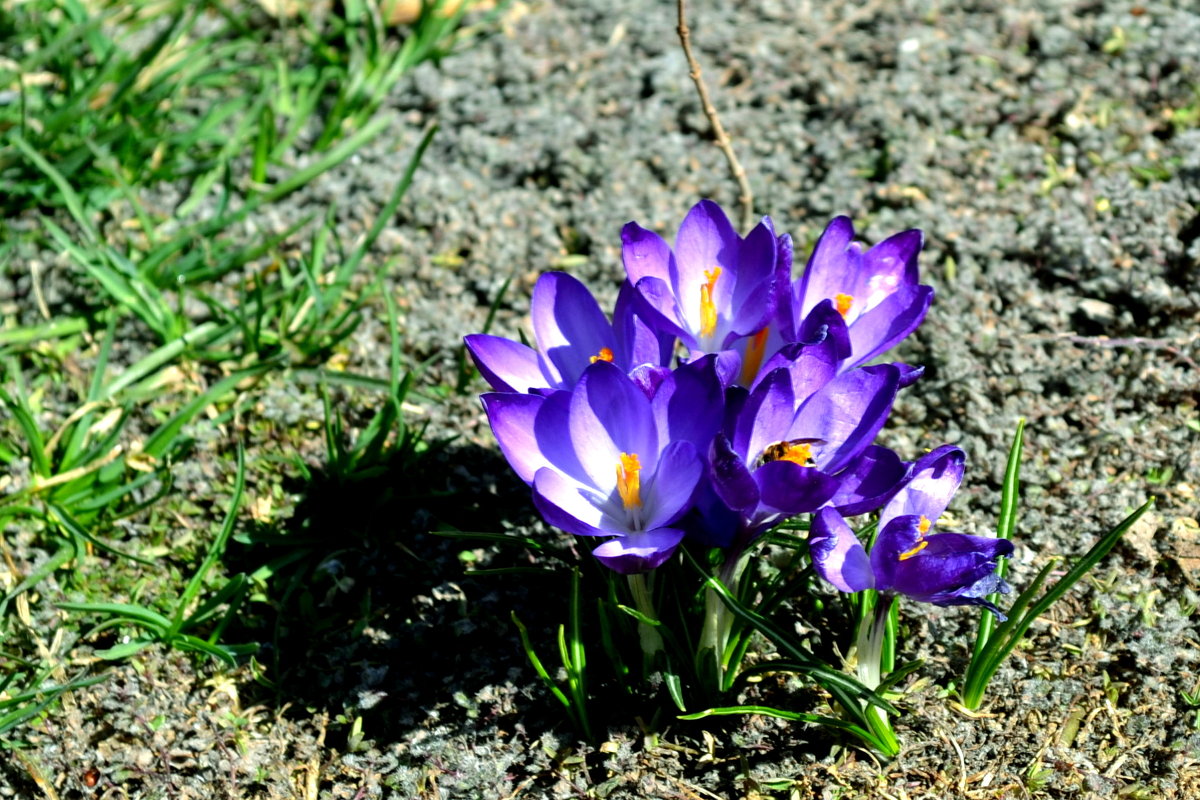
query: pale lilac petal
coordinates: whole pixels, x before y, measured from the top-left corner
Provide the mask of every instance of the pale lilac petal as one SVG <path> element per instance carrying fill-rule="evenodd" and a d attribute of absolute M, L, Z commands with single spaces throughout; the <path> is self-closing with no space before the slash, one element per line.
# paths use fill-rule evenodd
<path fill-rule="evenodd" d="M 702 200 L 691 209 L 681 224 L 677 234 L 674 251 L 676 272 L 672 281 L 675 295 L 682 305 L 681 318 L 687 320 L 691 329 L 698 332 L 700 325 L 700 288 L 706 282 L 705 271 L 721 266 L 724 273 L 716 282 L 712 297 L 713 304 L 719 309 L 729 309 L 732 296 L 732 289 L 737 280 L 739 238 L 721 207 L 710 200 Z"/>
<path fill-rule="evenodd" d="M 643 504 L 643 526 L 647 528 L 662 527 L 674 523 L 688 511 L 697 486 L 704 472 L 704 464 L 695 446 L 688 441 L 675 441 L 663 450 L 650 482 L 643 486 L 642 496 Z"/>
<path fill-rule="evenodd" d="M 673 555 L 685 535 L 683 530 L 667 528 L 660 528 L 616 538 L 600 545 L 592 551 L 593 555 L 607 567 L 620 574 L 636 574 L 650 571 L 658 567 Z"/>
<path fill-rule="evenodd" d="M 756 332 L 768 324 L 774 314 L 777 299 L 778 283 L 777 257 L 778 241 L 769 218 L 765 218 L 752 230 L 741 244 L 736 278 L 730 304 L 730 326 L 742 336 Z"/>
<path fill-rule="evenodd" d="M 538 442 L 535 432 L 535 418 L 547 400 L 543 396 L 503 392 L 483 394 L 480 398 L 501 451 L 512 468 L 525 483 L 532 483 L 535 473 L 549 463 Z M 562 436 L 566 434 L 565 427 Z"/>
<path fill-rule="evenodd" d="M 587 368 L 572 395 L 569 421 L 570 441 L 586 472 L 597 487 L 614 487 L 616 480 L 616 469 L 622 453 L 638 455 L 646 468 L 657 457 L 659 450 L 656 428 L 649 400 L 641 389 L 621 370 L 610 362 L 598 361 Z"/>
<path fill-rule="evenodd" d="M 622 259 L 629 282 L 636 285 L 642 278 L 653 277 L 669 284 L 671 277 L 671 262 L 673 258 L 670 247 L 661 236 L 630 221 L 621 230 L 622 246 Z"/>
<path fill-rule="evenodd" d="M 539 388 L 549 388 L 554 385 L 542 371 L 535 351 L 526 345 L 505 338 L 484 334 L 474 334 L 464 337 L 464 343 L 483 378 L 498 392 L 525 392 Z"/>
<path fill-rule="evenodd" d="M 856 592 L 875 587 L 875 577 L 866 551 L 844 519 L 832 508 L 824 508 L 814 516 L 808 540 L 810 555 L 816 573 L 843 592 Z"/>
<path fill-rule="evenodd" d="M 608 535 L 626 532 L 628 526 L 604 511 L 611 502 L 599 493 L 546 467 L 536 471 L 533 483 L 533 496 L 534 504 L 546 522 L 572 534 L 590 536 Z"/>
<path fill-rule="evenodd" d="M 897 285 L 916 284 L 918 277 L 918 256 L 923 247 L 923 233 L 916 229 L 910 229 L 893 235 L 875 245 L 864 254 L 863 264 L 865 273 L 871 276 L 884 276 L 884 283 Z M 868 294 L 867 307 L 874 306 L 873 298 Z"/>
<path fill-rule="evenodd" d="M 881 512 L 880 525 L 884 526 L 893 518 L 910 515 L 924 516 L 934 525 L 948 505 L 961 483 L 965 469 L 965 452 L 954 445 L 944 445 L 919 458 L 912 467 L 910 479 L 885 506 Z"/>

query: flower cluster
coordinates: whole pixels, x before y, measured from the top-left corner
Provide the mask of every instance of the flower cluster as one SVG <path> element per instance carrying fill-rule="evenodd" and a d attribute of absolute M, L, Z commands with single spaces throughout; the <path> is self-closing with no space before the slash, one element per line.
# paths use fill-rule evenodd
<path fill-rule="evenodd" d="M 743 554 L 765 531 L 798 514 L 813 514 L 809 545 L 815 571 L 842 591 L 879 590 L 941 605 L 990 605 L 985 596 L 1008 588 L 995 575 L 996 561 L 1013 550 L 1007 540 L 931 531 L 963 477 L 964 454 L 953 446 L 940 448 L 911 463 L 873 442 L 891 410 L 897 392 L 920 378 L 921 368 L 899 363 L 871 363 L 919 326 L 932 300 L 933 288 L 919 283 L 917 261 L 923 238 L 918 230 L 900 232 L 867 249 L 856 241 L 851 220 L 840 216 L 828 224 L 799 279 L 792 280 L 792 241 L 766 218 L 742 238 L 718 205 L 704 200 L 690 210 L 672 246 L 654 232 L 630 222 L 622 231 L 622 254 L 626 275 L 610 321 L 586 287 L 567 273 L 543 274 L 534 288 L 531 311 L 535 347 L 481 333 L 465 337 L 471 357 L 494 390 L 481 398 L 501 450 L 517 474 L 531 487 L 534 503 L 547 522 L 575 535 L 599 539 L 592 554 L 613 571 L 629 575 L 656 570 L 686 541 L 725 551 L 724 580 L 734 579 Z M 878 532 L 869 553 L 844 518 L 881 510 Z"/>

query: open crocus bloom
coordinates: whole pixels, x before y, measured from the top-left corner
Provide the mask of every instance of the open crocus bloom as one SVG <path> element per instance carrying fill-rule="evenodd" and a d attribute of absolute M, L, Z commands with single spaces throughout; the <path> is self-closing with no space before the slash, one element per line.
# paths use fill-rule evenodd
<path fill-rule="evenodd" d="M 743 545 L 767 528 L 795 514 L 814 511 L 829 502 L 839 490 L 839 474 L 855 463 L 887 419 L 900 381 L 900 370 L 893 365 L 880 365 L 837 375 L 837 360 L 821 359 L 819 346 L 810 357 L 802 353 L 792 368 L 784 367 L 773 370 L 755 386 L 712 447 L 710 476 L 713 492 L 742 518 L 737 536 Z M 870 483 L 872 491 L 885 491 L 859 476 L 858 483 Z M 851 503 L 861 498 L 847 496 L 842 502 Z"/>
<path fill-rule="evenodd" d="M 682 222 L 673 249 L 657 234 L 631 222 L 622 229 L 622 257 L 628 277 L 638 293 L 639 311 L 652 327 L 677 337 L 694 357 L 732 349 L 737 341 L 749 336 L 752 340 L 739 349 L 741 360 L 761 363 L 768 325 L 774 315 L 778 293 L 785 288 L 791 261 L 783 262 L 779 255 L 791 253 L 776 235 L 769 217 L 764 219 L 744 239 L 738 235 L 720 206 L 705 199 L 694 206 Z"/>
<path fill-rule="evenodd" d="M 545 394 L 491 393 L 482 397 L 493 431 L 510 465 L 533 489 L 534 502 L 546 521 L 575 535 L 615 537 L 596 548 L 592 554 L 622 575 L 650 571 L 671 557 L 685 533 L 672 525 L 687 512 L 704 469 L 697 442 L 709 439 L 722 413 L 722 390 L 712 359 L 665 376 L 650 396 L 618 367 L 602 359 L 587 366 L 573 390 Z"/>
<path fill-rule="evenodd" d="M 865 251 L 861 243 L 854 241 L 853 225 L 849 217 L 839 216 L 830 222 L 816 244 L 803 275 L 792 284 L 790 293 L 782 299 L 778 317 L 782 339 L 794 342 L 806 318 L 823 302 L 828 301 L 844 319 L 848 328 L 851 352 L 842 368 L 847 370 L 871 360 L 889 349 L 914 330 L 923 319 L 932 300 L 933 287 L 918 284 L 918 256 L 923 244 L 923 234 L 917 229 L 895 234 Z"/>
<path fill-rule="evenodd" d="M 831 507 L 816 513 L 808 541 L 815 571 L 841 591 L 852 592 L 873 588 L 881 592 L 906 595 L 914 599 L 939 605 L 982 605 L 1004 620 L 1003 614 L 985 598 L 994 592 L 1008 593 L 1008 586 L 996 573 L 997 560 L 1014 552 L 1009 540 L 954 533 L 932 533 L 936 521 L 944 511 L 962 479 L 965 457 L 961 449 L 947 445 L 933 451 L 915 462 L 910 479 L 883 508 L 879 523 L 879 533 L 869 555 L 842 516 Z"/>
<path fill-rule="evenodd" d="M 626 372 L 642 364 L 668 364 L 674 337 L 654 332 L 634 314 L 631 285 L 622 286 L 611 325 L 591 293 L 579 280 L 563 272 L 549 272 L 540 276 L 535 286 L 531 302 L 531 314 L 537 351 L 519 342 L 486 334 L 467 335 L 464 341 L 481 374 L 495 390 L 505 392 L 541 391 L 574 387 L 588 364 L 601 360 L 613 362 Z"/>

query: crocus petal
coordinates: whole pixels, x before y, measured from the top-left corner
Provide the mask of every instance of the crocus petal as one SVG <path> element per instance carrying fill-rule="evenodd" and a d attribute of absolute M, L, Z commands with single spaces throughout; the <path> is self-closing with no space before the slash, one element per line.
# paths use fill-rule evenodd
<path fill-rule="evenodd" d="M 913 384 L 923 376 L 925 370 L 925 366 L 917 366 L 909 365 L 898 362 L 893 362 L 893 364 L 900 371 L 899 388 L 903 389 Z"/>
<path fill-rule="evenodd" d="M 911 465 L 901 460 L 897 454 L 886 448 L 871 444 L 852 462 L 848 468 L 838 475 L 840 485 L 830 503 L 842 516 L 854 516 L 876 510 L 891 498 L 910 474 Z"/>
<path fill-rule="evenodd" d="M 920 285 L 900 288 L 885 297 L 874 307 L 859 316 L 849 328 L 852 356 L 848 359 L 846 368 L 867 362 L 889 350 L 916 329 L 924 319 L 934 295 L 932 287 Z"/>
<path fill-rule="evenodd" d="M 710 453 L 710 479 L 714 492 L 729 508 L 740 511 L 751 509 L 759 505 L 760 497 L 758 485 L 747 466 L 741 458 L 732 448 L 729 441 L 724 434 L 719 434 L 715 437 Z"/>
<path fill-rule="evenodd" d="M 875 587 L 875 578 L 867 553 L 849 526 L 837 511 L 825 507 L 814 516 L 808 539 L 809 550 L 813 566 L 817 574 L 844 592 L 857 592 Z"/>
<path fill-rule="evenodd" d="M 833 350 L 839 359 L 845 359 L 851 357 L 852 349 L 848 328 L 843 318 L 835 309 L 831 300 L 826 299 L 817 304 L 803 319 L 796 332 L 796 342 L 815 343 L 828 339 L 832 340 Z"/>
<path fill-rule="evenodd" d="M 677 306 L 676 298 L 667 282 L 659 278 L 650 276 L 640 279 L 635 285 L 635 310 L 646 322 L 650 327 L 664 335 L 680 338 L 687 347 L 694 347 L 695 340 L 691 333 L 680 325 L 681 313 Z"/>
<path fill-rule="evenodd" d="M 592 294 L 579 280 L 564 272 L 549 272 L 540 276 L 534 288 L 531 303 L 531 316 L 539 352 L 555 366 L 566 386 L 575 385 L 588 363 L 604 349 L 612 351 L 616 344 L 611 326 Z"/>
<path fill-rule="evenodd" d="M 544 396 L 504 392 L 483 394 L 480 398 L 501 451 L 512 468 L 526 484 L 532 483 L 535 473 L 550 463 L 538 443 L 535 431 L 535 419 L 546 401 Z M 560 435 L 566 435 L 565 427 Z"/>
<path fill-rule="evenodd" d="M 614 309 L 612 325 L 616 344 L 616 362 L 628 371 L 642 365 L 665 366 L 670 364 L 675 338 L 674 334 L 665 333 L 649 325 L 636 314 L 636 291 L 632 283 L 626 281 L 621 287 Z"/>
<path fill-rule="evenodd" d="M 777 257 L 778 241 L 769 218 L 764 218 L 747 236 L 739 248 L 738 270 L 732 288 L 730 307 L 730 327 L 740 335 L 749 335 L 766 326 L 774 315 L 778 292 Z"/>
<path fill-rule="evenodd" d="M 597 492 L 563 476 L 551 468 L 547 467 L 538 470 L 533 480 L 533 498 L 535 506 L 547 523 L 575 535 L 600 536 L 626 532 L 627 527 L 604 512 L 604 507 L 609 501 Z"/>
<path fill-rule="evenodd" d="M 886 276 L 888 283 L 915 285 L 918 279 L 918 256 L 923 247 L 923 233 L 915 228 L 894 234 L 871 248 L 864 255 L 863 261 L 864 273 L 873 276 Z M 868 295 L 868 307 L 874 305 Z"/>
<path fill-rule="evenodd" d="M 571 444 L 588 476 L 596 487 L 615 487 L 615 469 L 622 453 L 635 454 L 648 462 L 658 457 L 659 447 L 650 401 L 639 387 L 611 362 L 597 361 L 586 369 L 571 397 L 569 428 Z"/>
<path fill-rule="evenodd" d="M 526 392 L 534 389 L 551 387 L 557 383 L 546 376 L 539 365 L 537 353 L 527 345 L 500 337 L 484 334 L 473 334 L 464 337 L 464 342 L 475 364 L 486 381 L 498 392 Z"/>
<path fill-rule="evenodd" d="M 683 365 L 672 372 L 658 387 L 652 402 L 660 442 L 689 441 L 700 451 L 704 452 L 722 423 L 724 412 L 724 388 L 717 370 L 717 356 L 709 355 Z"/>
<path fill-rule="evenodd" d="M 1003 591 L 1008 587 L 995 577 L 997 558 L 1011 555 L 1014 547 L 1009 540 L 954 533 L 929 534 L 919 543 L 925 546 L 913 553 L 919 542 L 909 536 L 919 524 L 919 517 L 898 517 L 881 532 L 871 556 L 881 590 L 888 589 L 907 595 L 917 600 L 942 605 L 985 605 L 998 614 L 1000 613 L 983 599 L 993 591 Z M 893 561 L 886 585 L 879 568 L 884 557 Z M 895 549 L 906 544 L 906 540 L 913 545 L 904 551 Z M 911 557 L 900 561 L 899 553 L 912 553 Z M 894 535 L 897 530 L 903 531 L 899 536 Z"/>
<path fill-rule="evenodd" d="M 759 487 L 762 505 L 774 513 L 780 513 L 787 516 L 815 511 L 829 501 L 838 488 L 838 481 L 815 468 L 807 467 L 785 460 L 766 463 L 753 472 L 753 476 Z"/>
<path fill-rule="evenodd" d="M 733 287 L 737 280 L 739 238 L 726 215 L 719 205 L 709 200 L 701 200 L 689 210 L 678 231 L 674 249 L 676 274 L 672 276 L 672 286 L 682 306 L 681 318 L 687 320 L 690 329 L 697 332 L 700 328 L 700 289 L 707 281 L 705 272 L 719 266 L 730 272 L 715 283 L 712 300 L 717 308 L 729 309 Z"/>
<path fill-rule="evenodd" d="M 606 566 L 620 574 L 635 574 L 649 571 L 658 567 L 673 555 L 685 535 L 683 530 L 668 528 L 660 528 L 617 538 L 604 543 L 593 550 L 592 554 Z"/>
<path fill-rule="evenodd" d="M 695 446 L 689 441 L 675 441 L 662 451 L 650 482 L 644 487 L 643 496 L 644 519 L 642 524 L 647 528 L 661 527 L 674 523 L 687 512 L 698 483 L 704 473 L 704 464 Z"/>
<path fill-rule="evenodd" d="M 665 283 L 670 281 L 671 270 L 670 263 L 673 258 L 670 247 L 661 236 L 630 221 L 621 230 L 622 246 L 622 259 L 629 282 L 636 285 L 644 277 L 656 277 Z"/>
<path fill-rule="evenodd" d="M 800 308 L 800 319 L 806 318 L 816 304 L 846 290 L 848 274 L 847 263 L 847 251 L 854 238 L 853 224 L 847 216 L 838 216 L 829 223 L 815 245 L 800 281 L 798 294 L 802 301 Z"/>
<path fill-rule="evenodd" d="M 919 458 L 912 467 L 909 480 L 884 507 L 880 516 L 880 527 L 886 526 L 892 518 L 909 515 L 925 516 L 933 525 L 945 510 L 962 481 L 965 468 L 965 452 L 954 445 L 944 445 Z"/>
<path fill-rule="evenodd" d="M 890 364 L 857 369 L 838 376 L 813 395 L 801 408 L 786 439 L 811 438 L 820 442 L 813 445 L 813 456 L 819 468 L 831 474 L 837 474 L 874 439 L 890 412 L 898 386 L 899 370 Z"/>

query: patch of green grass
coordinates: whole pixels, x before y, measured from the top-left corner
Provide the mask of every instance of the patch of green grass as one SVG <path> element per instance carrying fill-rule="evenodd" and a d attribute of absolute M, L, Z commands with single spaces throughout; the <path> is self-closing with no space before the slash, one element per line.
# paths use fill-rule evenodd
<path fill-rule="evenodd" d="M 174 647 L 232 663 L 255 648 L 224 642 L 231 621 L 249 599 L 271 602 L 262 573 L 223 574 L 229 540 L 245 542 L 238 510 L 244 487 L 269 480 L 275 441 L 260 440 L 243 418 L 267 385 L 319 386 L 326 401 L 324 474 L 348 485 L 377 478 L 387 469 L 414 470 L 425 446 L 423 428 L 406 423 L 404 401 L 417 376 L 400 351 L 395 307 L 380 290 L 388 265 L 371 258 L 372 248 L 402 202 L 435 131 L 427 130 L 366 235 L 350 244 L 338 239 L 333 208 L 255 238 L 260 214 L 345 161 L 382 134 L 393 120 L 379 111 L 388 94 L 417 63 L 442 58 L 475 35 L 460 15 L 426 14 L 407 31 L 387 31 L 358 3 L 344 3 L 345 16 L 275 23 L 254 4 L 144 0 L 110 4 L 65 0 L 0 4 L 0 211 L 23 222 L 0 238 L 0 270 L 33 272 L 37 308 L 17 309 L 0 329 L 0 462 L 5 468 L 0 520 L 0 734 L 46 712 L 60 693 L 95 677 L 63 682 L 60 669 L 19 637 L 13 605 L 50 603 L 69 612 L 67 628 L 99 619 L 84 638 L 117 630 L 127 635 L 96 654 L 109 660 L 125 658 L 151 645 Z M 387 313 L 393 338 L 386 377 L 349 373 L 334 363 L 367 313 Z M 230 497 L 183 498 L 173 490 L 175 470 L 198 457 L 219 463 L 238 450 L 237 477 Z M 21 259 L 45 247 L 66 256 L 71 295 L 65 303 L 45 303 L 36 270 Z M 384 397 L 364 428 L 351 436 L 324 388 L 335 384 Z M 189 513 L 204 518 L 222 509 L 225 520 L 184 533 L 170 530 Z M 290 468 L 314 478 L 305 453 L 282 453 Z"/>

